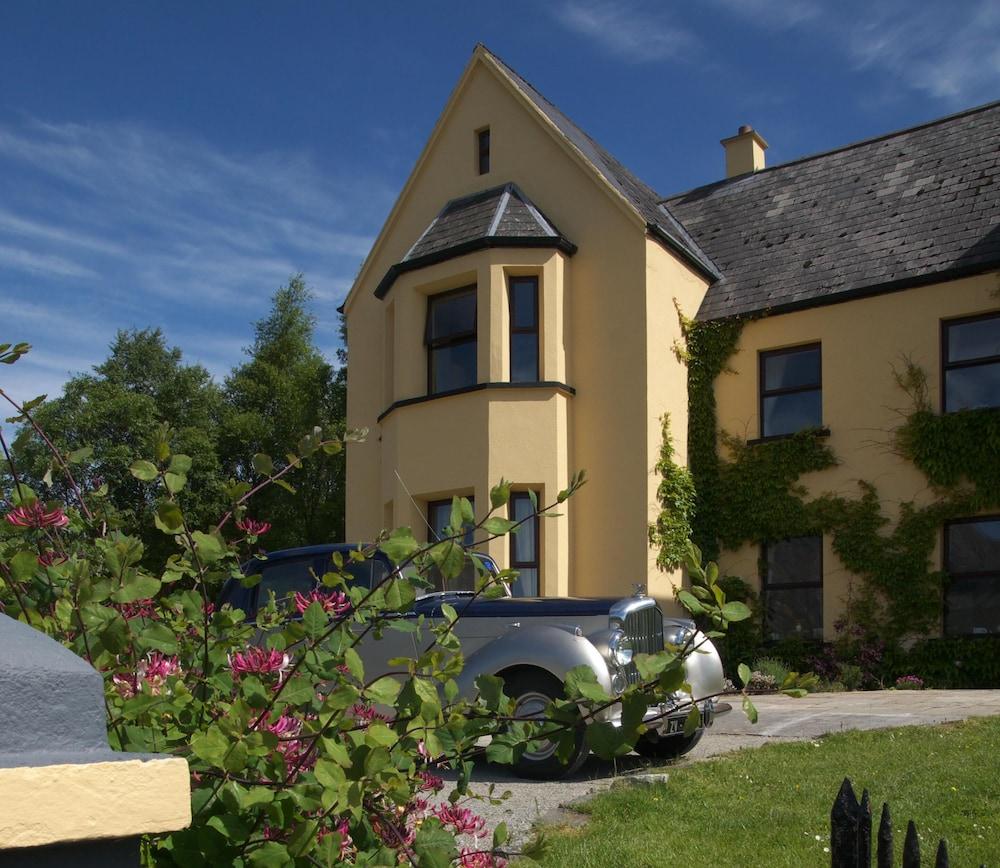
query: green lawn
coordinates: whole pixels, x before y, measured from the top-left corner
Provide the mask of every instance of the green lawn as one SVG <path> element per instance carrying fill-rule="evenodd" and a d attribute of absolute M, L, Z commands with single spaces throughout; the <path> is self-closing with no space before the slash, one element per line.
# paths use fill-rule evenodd
<path fill-rule="evenodd" d="M 850 777 L 860 797 L 862 787 L 870 790 L 876 827 L 883 800 L 889 802 L 896 828 L 897 865 L 900 861 L 906 819 L 914 819 L 920 834 L 925 864 L 931 865 L 939 837 L 947 838 L 952 866 L 1000 865 L 1000 716 L 935 727 L 916 727 L 832 735 L 815 742 L 773 745 L 671 769 L 669 784 L 650 788 L 627 788 L 604 793 L 588 804 L 589 822 L 583 827 L 548 830 L 549 847 L 540 863 L 546 866 L 641 868 L 666 865 L 709 866 L 829 866 L 829 812 L 844 776 Z"/>

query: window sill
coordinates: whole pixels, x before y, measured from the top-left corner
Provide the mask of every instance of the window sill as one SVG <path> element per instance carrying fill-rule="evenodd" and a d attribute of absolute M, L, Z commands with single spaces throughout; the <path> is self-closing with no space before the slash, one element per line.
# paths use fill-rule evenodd
<path fill-rule="evenodd" d="M 484 390 L 500 390 L 521 389 L 536 390 L 540 389 L 557 391 L 570 396 L 577 394 L 575 388 L 559 381 L 539 381 L 537 382 L 496 382 L 478 383 L 474 385 L 427 395 L 395 401 L 378 416 L 376 421 L 380 422 L 395 410 L 402 407 Z"/>
<path fill-rule="evenodd" d="M 789 439 L 806 434 L 819 438 L 825 438 L 830 436 L 832 431 L 827 427 L 804 429 L 788 434 L 774 435 L 747 440 L 746 445 L 750 446 L 764 444 Z"/>

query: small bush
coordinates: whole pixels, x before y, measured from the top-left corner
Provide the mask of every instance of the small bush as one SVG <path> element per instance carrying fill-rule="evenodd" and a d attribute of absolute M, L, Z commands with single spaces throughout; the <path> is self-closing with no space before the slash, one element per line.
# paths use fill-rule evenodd
<path fill-rule="evenodd" d="M 861 689 L 864 679 L 864 673 L 861 667 L 857 665 L 844 663 L 840 665 L 840 679 L 847 690 L 852 691 Z"/>
<path fill-rule="evenodd" d="M 754 661 L 752 668 L 755 673 L 760 673 L 771 677 L 776 685 L 782 685 L 788 677 L 790 670 L 788 666 L 782 660 L 771 657 L 760 657 Z"/>
<path fill-rule="evenodd" d="M 922 690 L 924 687 L 924 682 L 919 676 L 913 675 L 905 675 L 897 678 L 895 684 L 897 690 Z"/>

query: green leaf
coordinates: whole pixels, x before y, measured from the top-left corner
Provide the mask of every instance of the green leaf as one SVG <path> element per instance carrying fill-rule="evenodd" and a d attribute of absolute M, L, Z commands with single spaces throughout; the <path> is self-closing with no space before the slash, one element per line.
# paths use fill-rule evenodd
<path fill-rule="evenodd" d="M 308 607 L 303 614 L 302 623 L 307 635 L 311 638 L 317 638 L 322 635 L 329 625 L 329 617 L 327 613 L 320 602 L 314 601 Z"/>
<path fill-rule="evenodd" d="M 742 708 L 747 718 L 751 724 L 756 724 L 758 720 L 758 713 L 756 708 L 749 698 L 750 697 L 744 696 L 742 702 Z"/>
<path fill-rule="evenodd" d="M 79 464 L 91 457 L 93 453 L 93 447 L 88 446 L 70 452 L 67 457 L 67 463 L 72 464 Z"/>
<path fill-rule="evenodd" d="M 497 516 L 493 516 L 486 520 L 482 528 L 491 535 L 503 535 L 508 533 L 517 526 L 518 522 Z"/>
<path fill-rule="evenodd" d="M 182 491 L 188 479 L 185 475 L 167 471 L 164 475 L 164 481 L 167 488 L 171 493 L 175 494 Z"/>
<path fill-rule="evenodd" d="M 597 681 L 596 675 L 590 665 L 581 665 L 570 669 L 566 674 L 564 681 L 564 690 L 568 698 L 579 696 L 598 702 L 606 701 L 609 697 L 605 690 Z"/>
<path fill-rule="evenodd" d="M 249 864 L 255 868 L 287 868 L 293 861 L 286 846 L 276 841 L 268 841 L 258 848 L 249 852 L 248 859 Z"/>
<path fill-rule="evenodd" d="M 419 546 L 409 527 L 402 527 L 393 531 L 387 539 L 378 547 L 394 564 L 399 564 L 416 552 Z"/>
<path fill-rule="evenodd" d="M 242 842 L 248 836 L 250 828 L 246 821 L 236 814 L 222 814 L 210 817 L 206 825 L 214 829 L 228 840 Z"/>
<path fill-rule="evenodd" d="M 481 674 L 475 678 L 475 684 L 486 707 L 495 711 L 500 709 L 506 702 L 506 698 L 503 692 L 504 682 L 502 678 L 487 674 Z"/>
<path fill-rule="evenodd" d="M 164 499 L 157 507 L 155 518 L 155 523 L 158 529 L 168 534 L 173 535 L 179 532 L 183 526 L 183 515 L 179 507 L 176 503 Z"/>
<path fill-rule="evenodd" d="M 401 689 L 401 684 L 397 679 L 390 676 L 383 676 L 375 681 L 365 689 L 365 696 L 372 702 L 383 705 L 389 706 L 393 705 Z"/>
<path fill-rule="evenodd" d="M 495 827 L 492 840 L 494 849 L 502 847 L 504 843 L 506 843 L 509 838 L 509 834 L 508 829 L 505 823 L 501 822 Z"/>
<path fill-rule="evenodd" d="M 684 723 L 684 735 L 690 737 L 701 725 L 701 714 L 700 710 L 696 704 L 692 704 Z"/>
<path fill-rule="evenodd" d="M 186 475 L 190 470 L 192 466 L 192 460 L 190 456 L 182 454 L 176 454 L 172 456 L 168 466 L 168 471 L 174 473 L 181 475 Z"/>
<path fill-rule="evenodd" d="M 465 563 L 465 552 L 462 546 L 454 540 L 448 540 L 437 544 L 430 549 L 429 555 L 445 580 L 453 579 L 460 575 Z"/>
<path fill-rule="evenodd" d="M 494 509 L 504 506 L 509 502 L 510 495 L 511 483 L 502 478 L 499 483 L 491 489 L 490 495 L 491 505 Z"/>
<path fill-rule="evenodd" d="M 263 476 L 270 476 L 273 472 L 274 467 L 272 458 L 268 455 L 263 453 L 256 453 L 252 459 L 252 466 L 257 473 Z"/>
<path fill-rule="evenodd" d="M 129 468 L 132 475 L 141 481 L 151 481 L 157 478 L 158 474 L 158 469 L 153 463 L 147 460 L 136 460 Z"/>
<path fill-rule="evenodd" d="M 289 483 L 285 480 L 280 478 L 276 478 L 272 480 L 274 484 L 280 487 L 293 495 L 296 494 L 296 489 Z"/>
<path fill-rule="evenodd" d="M 443 828 L 442 824 L 435 817 L 423 821 L 417 832 L 413 845 L 420 868 L 449 868 L 458 854 L 454 835 Z"/>
<path fill-rule="evenodd" d="M 131 572 L 127 576 L 125 585 L 110 597 L 117 603 L 126 603 L 141 599 L 145 599 L 153 597 L 159 592 L 161 585 L 160 579 L 148 575 Z"/>
<path fill-rule="evenodd" d="M 346 776 L 343 766 L 327 758 L 320 758 L 315 765 L 314 772 L 316 779 L 324 788 L 339 791 L 346 785 Z"/>
<path fill-rule="evenodd" d="M 731 622 L 735 622 L 745 620 L 751 617 L 751 612 L 748 606 L 742 602 L 736 601 L 732 601 L 727 603 L 721 608 L 722 617 Z"/>
<path fill-rule="evenodd" d="M 642 680 L 647 681 L 655 677 L 669 666 L 677 660 L 676 656 L 665 651 L 654 654 L 641 653 L 634 656 L 633 661 L 637 669 Z"/>
<path fill-rule="evenodd" d="M 204 732 L 195 732 L 191 738 L 191 749 L 196 756 L 214 767 L 221 768 L 225 756 L 230 747 L 231 741 L 217 725 L 212 725 Z"/>
<path fill-rule="evenodd" d="M 608 722 L 598 722 L 588 725 L 586 732 L 586 740 L 588 745 L 597 756 L 604 759 L 610 759 L 630 752 L 631 746 L 620 729 Z"/>
<path fill-rule="evenodd" d="M 248 755 L 247 743 L 239 741 L 234 744 L 229 752 L 225 757 L 223 761 L 223 768 L 228 772 L 234 774 L 240 772 L 246 767 Z"/>
<path fill-rule="evenodd" d="M 137 644 L 144 650 L 159 650 L 169 654 L 177 651 L 177 637 L 169 627 L 161 622 L 151 622 L 146 624 L 136 638 Z"/>
<path fill-rule="evenodd" d="M 390 747 L 398 742 L 398 735 L 386 725 L 381 723 L 372 723 L 365 732 L 365 743 L 373 747 Z"/>
<path fill-rule="evenodd" d="M 803 688 L 790 688 L 780 691 L 785 695 L 795 698 L 803 698 L 808 695 L 808 691 Z"/>
<path fill-rule="evenodd" d="M 354 649 L 349 647 L 344 652 L 344 662 L 351 674 L 353 676 L 361 682 L 364 678 L 364 666 L 360 657 Z"/>
<path fill-rule="evenodd" d="M 199 531 L 194 531 L 192 534 L 199 559 L 204 563 L 209 564 L 213 563 L 221 559 L 225 553 L 225 548 L 219 537 L 213 534 L 209 534 Z"/>
<path fill-rule="evenodd" d="M 695 615 L 702 614 L 706 611 L 704 606 L 689 592 L 685 590 L 679 590 L 677 594 L 678 601 L 690 612 Z"/>
<path fill-rule="evenodd" d="M 741 684 L 745 687 L 749 684 L 752 674 L 750 668 L 744 663 L 740 663 L 737 671 Z"/>

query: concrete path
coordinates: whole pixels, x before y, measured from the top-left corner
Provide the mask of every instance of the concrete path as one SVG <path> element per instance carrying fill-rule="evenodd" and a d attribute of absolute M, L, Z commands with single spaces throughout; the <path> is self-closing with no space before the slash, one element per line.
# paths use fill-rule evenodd
<path fill-rule="evenodd" d="M 824 694 L 812 694 L 800 700 L 778 695 L 753 697 L 759 712 L 758 724 L 751 725 L 740 710 L 737 697 L 733 698 L 733 711 L 721 717 L 691 753 L 680 762 L 685 763 L 768 743 L 813 739 L 826 734 L 848 730 L 876 729 L 910 725 L 927 725 L 977 716 L 1000 715 L 1000 690 L 978 691 L 880 691 Z M 497 794 L 509 789 L 511 797 L 496 807 L 483 802 L 473 806 L 493 826 L 505 821 L 515 843 L 523 842 L 536 820 L 565 820 L 558 808 L 609 787 L 617 776 L 645 768 L 651 764 L 632 754 L 611 764 L 591 756 L 577 774 L 555 782 L 532 782 L 517 778 L 506 768 L 483 763 L 477 765 L 473 778 L 475 791 L 485 794 L 491 784 L 495 784 Z"/>

